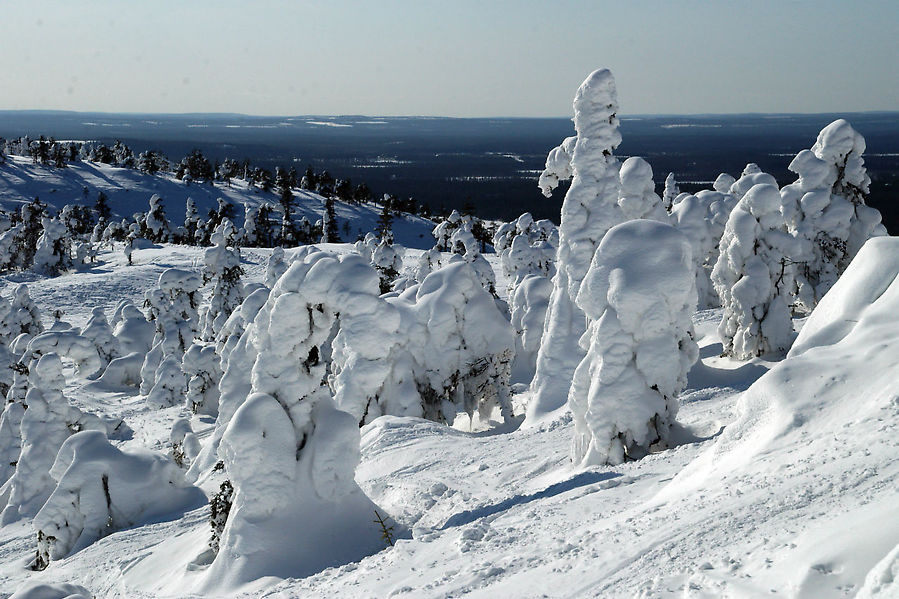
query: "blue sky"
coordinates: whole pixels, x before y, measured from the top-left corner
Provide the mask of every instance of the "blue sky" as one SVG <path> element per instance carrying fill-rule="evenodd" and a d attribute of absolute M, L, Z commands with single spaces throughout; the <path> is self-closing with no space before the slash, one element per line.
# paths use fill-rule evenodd
<path fill-rule="evenodd" d="M 569 116 L 574 91 L 588 73 L 598 67 L 610 67 L 616 76 L 622 113 L 835 112 L 899 109 L 899 1 L 651 1 L 411 0 L 349 1 L 179 1 L 129 2 L 106 0 L 0 2 L 0 109 L 53 109 L 122 112 L 236 112 L 267 115 L 334 114 L 472 116 Z"/>

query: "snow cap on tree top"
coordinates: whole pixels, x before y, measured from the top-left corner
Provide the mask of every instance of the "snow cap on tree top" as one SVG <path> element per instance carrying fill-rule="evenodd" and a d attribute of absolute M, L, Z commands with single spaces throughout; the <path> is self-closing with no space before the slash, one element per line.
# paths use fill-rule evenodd
<path fill-rule="evenodd" d="M 598 69 L 589 75 L 579 88 L 575 96 L 573 104 L 575 113 L 574 122 L 579 138 L 586 138 L 604 147 L 614 149 L 621 143 L 621 136 L 618 127 L 618 120 L 616 116 L 618 109 L 617 93 L 614 78 L 610 70 L 606 69 Z"/>

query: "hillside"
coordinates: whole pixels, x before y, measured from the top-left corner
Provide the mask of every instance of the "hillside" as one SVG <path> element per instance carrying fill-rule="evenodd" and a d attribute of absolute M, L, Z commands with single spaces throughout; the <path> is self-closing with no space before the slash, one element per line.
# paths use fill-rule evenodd
<path fill-rule="evenodd" d="M 362 561 L 327 569 L 306 579 L 266 580 L 235 592 L 246 597 L 419 597 L 573 597 L 596 596 L 693 597 L 838 597 L 855 595 L 862 588 L 890 598 L 899 520 L 896 502 L 896 361 L 899 351 L 899 329 L 891 316 L 897 309 L 896 238 L 871 241 L 836 287 L 806 323 L 789 357 L 778 364 L 757 359 L 746 363 L 718 357 L 721 347 L 715 328 L 721 310 L 700 311 L 693 317 L 703 359 L 691 370 L 689 386 L 681 397 L 675 448 L 620 465 L 573 470 L 569 462 L 570 420 L 535 428 L 503 428 L 470 434 L 464 417 L 452 428 L 415 418 L 384 417 L 362 429 L 362 459 L 355 478 L 369 496 L 411 530 L 411 537 Z M 0 589 L 14 589 L 26 579 L 82 584 L 97 597 L 186 597 L 204 569 L 193 564 L 208 538 L 208 507 L 200 506 L 179 517 L 116 532 L 35 574 L 24 567 L 33 555 L 33 531 L 25 521 L 0 528 Z M 60 307 L 74 324 L 82 324 L 99 297 L 139 299 L 165 266 L 194 267 L 200 259 L 200 248 L 159 247 L 135 251 L 135 267 L 126 266 L 120 252 L 102 254 L 98 269 L 29 282 L 41 308 Z M 78 407 L 125 418 L 137 433 L 121 446 L 165 449 L 171 424 L 182 408 L 151 409 L 132 392 L 109 391 L 78 378 L 69 369 L 66 393 Z M 252 250 L 246 254 L 249 281 L 260 280 L 266 250 Z M 212 420 L 195 415 L 191 423 L 203 440 L 211 433 Z M 514 400 L 519 407 L 529 396 L 520 392 Z M 211 480 L 201 485 L 208 494 L 215 490 Z M 407 268 L 418 254 L 408 252 Z M 327 247 L 345 253 L 347 245 Z"/>
<path fill-rule="evenodd" d="M 186 198 L 193 198 L 201 217 L 217 205 L 216 198 L 222 198 L 238 206 L 236 220 L 238 225 L 243 221 L 243 205 L 257 206 L 265 202 L 277 203 L 278 197 L 272 192 L 265 192 L 236 179 L 229 185 L 223 183 L 186 185 L 168 173 L 148 175 L 134 169 L 120 168 L 93 162 L 72 162 L 64 169 L 35 165 L 27 158 L 8 156 L 5 163 L 0 164 L 0 207 L 9 210 L 37 198 L 58 210 L 67 204 L 81 204 L 93 206 L 100 191 L 107 195 L 112 213 L 119 218 L 130 218 L 135 212 L 147 212 L 149 196 L 156 194 L 162 196 L 169 221 L 178 224 L 183 221 Z M 339 232 L 346 241 L 354 241 L 358 236 L 374 229 L 382 207 L 375 204 L 353 205 L 335 201 Z M 393 228 L 396 241 L 406 247 L 425 249 L 433 247 L 432 222 L 421 217 L 406 214 L 395 217 Z M 297 208 L 294 218 L 298 220 L 304 217 L 313 223 L 322 218 L 324 198 L 314 193 L 302 190 L 294 190 Z M 349 235 L 343 226 L 348 223 Z"/>

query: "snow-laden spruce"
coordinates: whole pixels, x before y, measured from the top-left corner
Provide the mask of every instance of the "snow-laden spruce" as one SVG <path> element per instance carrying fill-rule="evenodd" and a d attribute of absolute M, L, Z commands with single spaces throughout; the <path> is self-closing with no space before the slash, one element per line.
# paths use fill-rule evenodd
<path fill-rule="evenodd" d="M 514 288 L 510 302 L 511 324 L 515 332 L 515 358 L 512 368 L 511 381 L 518 383 L 529 383 L 534 377 L 537 357 L 544 331 L 545 318 L 553 286 L 551 277 L 531 274 L 521 279 Z"/>
<path fill-rule="evenodd" d="M 207 342 L 214 340 L 219 330 L 230 315 L 243 301 L 242 286 L 240 278 L 243 272 L 240 263 L 240 250 L 235 247 L 228 247 L 229 232 L 234 226 L 226 219 L 221 222 L 211 236 L 212 247 L 208 248 L 204 254 L 205 269 L 203 275 L 203 282 L 211 287 L 209 299 L 200 322 L 200 337 Z"/>
<path fill-rule="evenodd" d="M 550 151 L 545 162 L 545 167 L 538 178 L 538 186 L 545 197 L 551 197 L 552 193 L 562 181 L 566 181 L 572 177 L 573 168 L 572 163 L 574 151 L 578 136 L 569 136 L 560 145 Z"/>
<path fill-rule="evenodd" d="M 165 214 L 162 197 L 154 193 L 149 200 L 149 209 L 142 221 L 143 234 L 150 240 L 156 242 L 164 242 L 169 240 L 171 233 L 171 226 Z"/>
<path fill-rule="evenodd" d="M 81 332 L 81 335 L 91 341 L 96 349 L 99 356 L 103 363 L 103 367 L 113 360 L 123 355 L 121 349 L 119 341 L 115 336 L 106 317 L 105 311 L 101 308 L 97 307 L 91 311 L 91 317 Z"/>
<path fill-rule="evenodd" d="M 205 501 L 205 494 L 186 480 L 182 470 L 164 454 L 144 449 L 121 450 L 110 444 L 104 433 L 97 431 L 84 431 L 69 437 L 60 447 L 49 473 L 56 487 L 33 520 L 33 527 L 37 534 L 36 569 L 44 569 L 52 561 L 61 559 L 120 529 L 132 527 L 155 517 L 198 506 Z"/>
<path fill-rule="evenodd" d="M 220 542 L 220 549 L 205 577 L 204 591 L 229 588 L 266 576 L 305 576 L 327 566 L 356 560 L 383 547 L 379 528 L 372 520 L 376 507 L 357 485 L 353 477 L 360 458 L 358 420 L 337 408 L 324 381 L 327 363 L 321 357 L 321 345 L 328 340 L 339 313 L 341 321 L 363 321 L 369 326 L 377 324 L 364 304 L 378 305 L 377 274 L 359 255 L 336 258 L 324 252 L 312 252 L 303 261 L 295 261 L 277 283 L 248 331 L 256 355 L 252 367 L 251 394 L 233 415 L 221 439 L 219 452 L 236 493 Z M 378 361 L 381 347 L 359 348 L 365 360 Z M 366 275 L 356 277 L 349 269 Z"/>
<path fill-rule="evenodd" d="M 21 451 L 16 464 L 15 472 L 0 490 L 0 500 L 6 499 L 1 519 L 4 524 L 35 515 L 53 491 L 55 482 L 50 475 L 50 469 L 63 442 L 76 432 L 84 430 L 96 430 L 105 435 L 107 430 L 106 425 L 96 416 L 85 413 L 69 404 L 62 392 L 65 386 L 62 363 L 58 355 L 50 353 L 43 356 L 32 366 L 29 375 L 29 387 L 25 400 L 27 407 L 21 421 Z"/>
<path fill-rule="evenodd" d="M 264 282 L 267 287 L 271 289 L 287 269 L 288 265 L 285 260 L 285 253 L 282 247 L 275 247 L 272 251 L 267 262 Z"/>
<path fill-rule="evenodd" d="M 865 140 L 847 121 L 840 119 L 823 128 L 811 149 L 799 152 L 788 168 L 799 176 L 797 181 L 784 187 L 781 192 L 789 230 L 800 241 L 801 263 L 797 266 L 796 281 L 798 290 L 797 303 L 807 311 L 811 311 L 844 271 L 867 239 L 886 234 L 879 211 L 865 205 L 865 196 L 868 192 L 870 181 L 862 158 L 865 148 Z"/>
<path fill-rule="evenodd" d="M 591 323 L 582 339 L 586 354 L 576 370 L 569 394 L 569 404 L 575 424 L 572 457 L 574 463 L 583 466 L 620 463 L 626 459 L 638 459 L 650 451 L 667 447 L 670 429 L 678 409 L 676 397 L 686 385 L 688 371 L 698 358 L 698 347 L 694 341 L 691 317 L 696 307 L 695 275 L 690 242 L 672 226 L 646 220 L 635 220 L 614 227 L 603 238 L 578 294 L 577 301 Z"/>
<path fill-rule="evenodd" d="M 720 255 L 711 274 L 711 280 L 721 300 L 724 311 L 718 330 L 723 346 L 724 354 L 740 359 L 746 359 L 772 352 L 780 352 L 788 349 L 793 337 L 790 305 L 795 267 L 791 258 L 797 254 L 796 241 L 787 231 L 782 210 L 781 196 L 776 186 L 768 184 L 760 184 L 752 187 L 742 198 L 729 216 L 720 244 Z"/>
<path fill-rule="evenodd" d="M 544 334 L 537 360 L 536 374 L 532 386 L 533 395 L 528 407 L 528 421 L 536 422 L 546 415 L 564 407 L 574 371 L 585 353 L 577 342 L 585 330 L 585 320 L 582 310 L 575 303 L 576 295 L 600 241 L 609 229 L 625 219 L 618 205 L 619 189 L 618 162 L 612 153 L 621 141 L 616 113 L 618 109 L 614 78 L 609 70 L 601 69 L 592 73 L 579 88 L 574 98 L 574 122 L 577 136 L 573 145 L 568 139 L 557 151 L 570 155 L 571 186 L 563 200 L 554 286 L 547 314 Z M 563 175 L 558 168 L 554 173 Z"/>
<path fill-rule="evenodd" d="M 204 345 L 195 342 L 184 354 L 181 364 L 181 370 L 188 381 L 185 402 L 186 408 L 192 413 L 196 413 L 215 416 L 218 410 L 219 396 L 218 384 L 222 376 L 220 360 L 215 345 Z"/>
<path fill-rule="evenodd" d="M 34 256 L 34 263 L 33 267 L 35 271 L 51 276 L 56 276 L 72 267 L 71 238 L 62 220 L 43 217 L 42 222 L 42 232 L 37 241 Z"/>
<path fill-rule="evenodd" d="M 30 337 L 42 333 L 44 329 L 39 308 L 31 298 L 26 284 L 21 284 L 16 287 L 11 301 L 8 315 L 3 325 L 4 329 L 8 331 L 7 338 L 10 343 L 21 334 L 26 334 Z"/>
<path fill-rule="evenodd" d="M 674 204 L 674 199 L 681 193 L 676 180 L 675 176 L 673 172 L 669 172 L 665 180 L 662 198 L 662 206 L 666 211 L 670 213 Z"/>
<path fill-rule="evenodd" d="M 169 401 L 174 401 L 172 394 L 184 385 L 178 385 L 173 372 L 172 363 L 177 363 L 179 371 L 182 357 L 184 353 L 198 335 L 199 329 L 198 320 L 199 290 L 202 284 L 200 276 L 195 272 L 171 267 L 160 274 L 156 288 L 146 291 L 146 303 L 150 320 L 154 321 L 156 332 L 152 349 L 147 353 L 141 371 L 141 394 L 149 395 L 157 383 L 166 387 L 160 389 L 157 395 L 158 403 L 169 405 Z M 166 371 L 162 376 L 157 375 L 157 370 L 166 358 L 171 358 Z"/>
<path fill-rule="evenodd" d="M 733 196 L 709 190 L 702 190 L 695 195 L 689 194 L 680 194 L 679 200 L 672 208 L 670 217 L 672 224 L 688 237 L 691 243 L 696 271 L 696 283 L 700 309 L 719 306 L 720 300 L 711 280 L 711 273 L 719 255 L 719 245 L 728 217 L 736 202 Z"/>
<path fill-rule="evenodd" d="M 641 157 L 635 156 L 627 159 L 620 165 L 619 176 L 620 184 L 618 204 L 626 220 L 639 219 L 649 219 L 661 222 L 668 222 L 668 213 L 661 198 L 654 192 L 653 172 L 649 163 Z"/>

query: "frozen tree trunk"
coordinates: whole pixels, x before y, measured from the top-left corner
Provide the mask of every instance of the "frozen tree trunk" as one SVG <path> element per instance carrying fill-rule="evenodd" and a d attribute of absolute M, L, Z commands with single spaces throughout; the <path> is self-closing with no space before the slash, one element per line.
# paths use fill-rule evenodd
<path fill-rule="evenodd" d="M 533 396 L 528 406 L 526 423 L 537 424 L 565 406 L 574 371 L 585 353 L 577 342 L 586 329 L 586 318 L 574 300 L 598 245 L 608 230 L 623 220 L 618 204 L 618 162 L 612 153 L 621 141 L 616 113 L 618 108 L 614 79 L 610 71 L 602 69 L 592 73 L 579 88 L 574 100 L 574 119 L 577 136 L 571 155 L 572 184 L 563 202 L 554 284 L 532 387 Z"/>
<path fill-rule="evenodd" d="M 677 412 L 676 396 L 686 385 L 687 372 L 698 357 L 698 346 L 694 343 L 691 317 L 696 307 L 695 275 L 690 244 L 686 237 L 671 226 L 644 220 L 635 220 L 616 226 L 605 236 L 596 253 L 578 295 L 578 304 L 591 321 L 583 340 L 587 352 L 576 371 L 568 398 L 575 425 L 572 453 L 574 463 L 581 466 L 620 463 L 626 459 L 637 459 L 651 451 L 667 447 L 670 428 Z"/>

